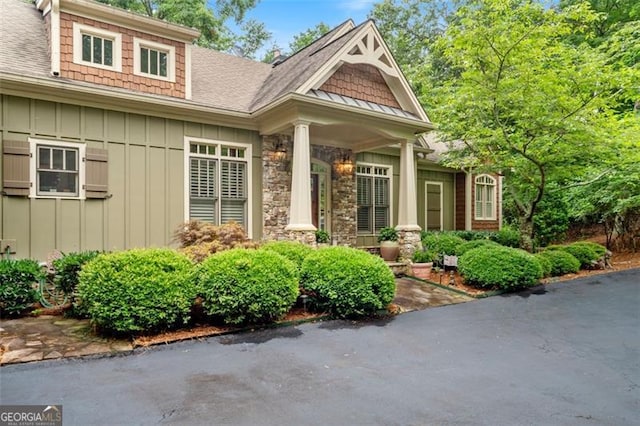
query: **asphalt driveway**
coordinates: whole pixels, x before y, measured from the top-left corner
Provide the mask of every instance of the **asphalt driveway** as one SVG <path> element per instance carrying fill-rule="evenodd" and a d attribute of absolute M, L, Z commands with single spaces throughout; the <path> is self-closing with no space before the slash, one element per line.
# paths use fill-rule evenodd
<path fill-rule="evenodd" d="M 409 313 L 379 323 L 326 322 L 170 345 L 120 357 L 49 362 L 1 367 L 0 372 L 0 396 L 3 404 L 63 404 L 64 425 L 119 424 L 349 425 L 354 424 L 395 425 L 637 425 L 640 402 L 640 269 L 549 285 L 545 294 L 524 294 L 499 297 Z"/>

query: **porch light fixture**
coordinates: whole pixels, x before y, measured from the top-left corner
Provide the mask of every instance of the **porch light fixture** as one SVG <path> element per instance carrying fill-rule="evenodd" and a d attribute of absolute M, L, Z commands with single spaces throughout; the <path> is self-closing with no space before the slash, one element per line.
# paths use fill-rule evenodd
<path fill-rule="evenodd" d="M 272 154 L 272 159 L 281 161 L 286 158 L 287 154 L 286 146 L 280 141 L 277 141 L 275 145 Z"/>
<path fill-rule="evenodd" d="M 354 163 L 348 155 L 344 155 L 340 160 L 336 161 L 335 166 L 336 172 L 341 175 L 352 175 L 354 168 Z"/>

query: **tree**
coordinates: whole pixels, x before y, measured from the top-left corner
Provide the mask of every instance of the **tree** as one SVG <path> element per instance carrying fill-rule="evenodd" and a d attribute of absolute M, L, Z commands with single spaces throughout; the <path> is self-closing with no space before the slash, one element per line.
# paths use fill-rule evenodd
<path fill-rule="evenodd" d="M 321 22 L 314 27 L 295 35 L 289 45 L 290 54 L 293 54 L 297 52 L 310 44 L 330 31 L 331 29 L 326 23 Z"/>
<path fill-rule="evenodd" d="M 240 56 L 253 57 L 257 51 L 271 36 L 263 24 L 254 20 L 245 20 L 246 12 L 256 6 L 258 0 L 217 0 L 214 8 L 210 7 L 207 0 L 97 0 L 101 2 L 160 19 L 198 29 L 202 33 L 196 43 L 201 46 L 218 50 L 232 52 Z M 226 24 L 230 21 L 240 27 L 241 33 L 236 35 Z"/>
<path fill-rule="evenodd" d="M 427 109 L 432 106 L 430 97 L 426 95 L 431 81 L 438 81 L 438 75 L 448 73 L 449 67 L 440 54 L 432 49 L 433 44 L 444 32 L 459 1 L 417 0 L 384 0 L 373 5 L 369 18 L 374 19 L 378 28 L 394 57 L 423 104 Z"/>
<path fill-rule="evenodd" d="M 515 203 L 521 234 L 521 247 L 532 250 L 534 216 L 551 179 L 559 184 L 576 179 L 589 171 L 588 166 L 600 161 L 615 161 L 610 157 L 620 142 L 614 137 L 625 132 L 625 121 L 616 116 L 616 107 L 637 92 L 638 70 L 630 72 L 611 63 L 603 50 L 585 44 L 575 45 L 566 42 L 568 35 L 588 31 L 600 17 L 584 4 L 568 6 L 562 10 L 546 9 L 539 3 L 525 0 L 475 0 L 460 8 L 443 36 L 434 45 L 456 72 L 438 83 L 441 85 L 430 93 L 437 107 L 431 111 L 447 140 L 463 140 L 466 148 L 449 154 L 447 165 L 499 172 L 505 177 L 505 185 Z"/>

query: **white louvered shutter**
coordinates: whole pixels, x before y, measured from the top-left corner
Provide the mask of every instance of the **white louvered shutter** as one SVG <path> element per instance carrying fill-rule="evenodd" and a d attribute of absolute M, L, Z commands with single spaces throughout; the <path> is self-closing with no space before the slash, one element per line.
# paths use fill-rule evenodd
<path fill-rule="evenodd" d="M 221 161 L 221 223 L 226 223 L 230 221 L 234 221 L 245 227 L 247 226 L 246 216 L 247 217 L 246 209 L 247 201 L 247 164 L 243 162 L 227 161 Z"/>
<path fill-rule="evenodd" d="M 216 188 L 217 160 L 198 158 L 190 158 L 190 219 L 199 220 L 216 223 L 216 209 L 217 195 Z"/>

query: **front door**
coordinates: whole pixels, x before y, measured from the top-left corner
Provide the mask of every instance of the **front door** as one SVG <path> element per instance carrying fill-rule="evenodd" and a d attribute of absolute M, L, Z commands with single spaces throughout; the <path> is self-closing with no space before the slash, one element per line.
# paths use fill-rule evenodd
<path fill-rule="evenodd" d="M 425 224 L 426 230 L 443 230 L 443 182 L 431 182 L 427 181 L 425 184 Z"/>
<path fill-rule="evenodd" d="M 316 160 L 312 160 L 311 169 L 311 192 L 312 218 L 313 224 L 317 229 L 326 231 L 330 233 L 330 180 L 330 165 Z"/>

